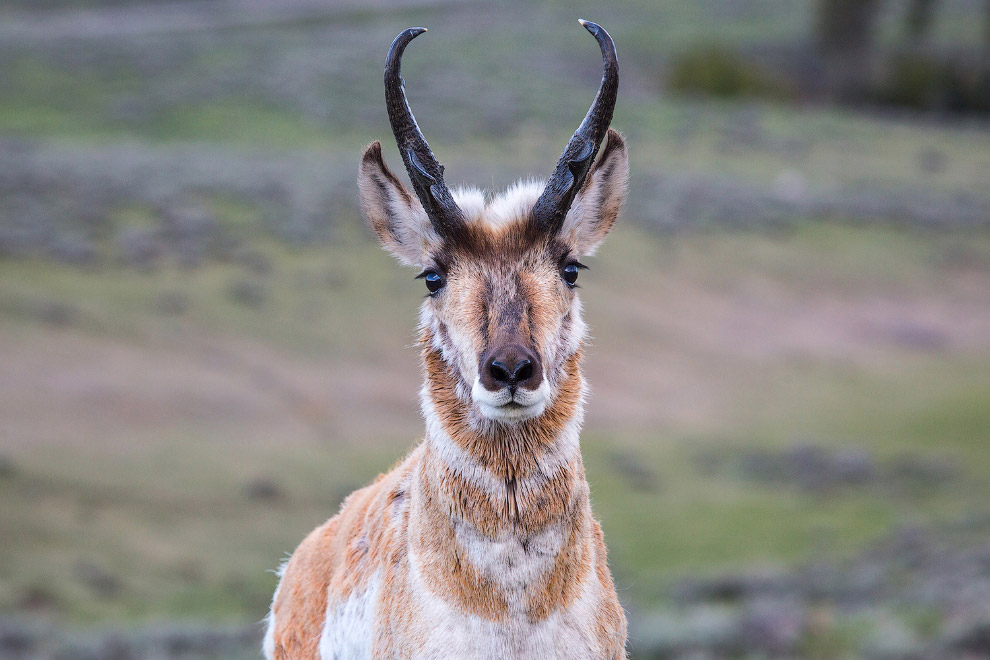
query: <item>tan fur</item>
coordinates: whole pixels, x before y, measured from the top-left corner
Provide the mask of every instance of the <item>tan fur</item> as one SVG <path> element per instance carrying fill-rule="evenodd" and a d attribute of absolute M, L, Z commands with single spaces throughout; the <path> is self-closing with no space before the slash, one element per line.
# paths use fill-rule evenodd
<path fill-rule="evenodd" d="M 608 129 L 607 140 L 583 188 L 568 213 L 561 234 L 575 246 L 580 254 L 592 254 L 613 226 L 621 212 L 629 179 L 629 165 L 624 141 L 619 133 L 613 129 Z"/>
<path fill-rule="evenodd" d="M 581 372 L 583 324 L 576 292 L 561 281 L 560 261 L 594 249 L 614 223 L 621 206 L 628 169 L 622 138 L 613 132 L 559 237 L 535 236 L 526 216 L 540 190 L 535 186 L 516 186 L 512 197 L 484 202 L 477 194 L 462 192 L 470 201 L 468 231 L 454 244 L 443 243 L 430 227 L 421 207 L 385 165 L 377 142 L 367 149 L 361 167 L 361 190 L 366 216 L 384 245 L 405 262 L 444 270 L 445 289 L 424 301 L 420 339 L 425 379 L 421 397 L 428 430 L 425 438 L 397 467 L 347 498 L 334 518 L 312 532 L 291 556 L 273 602 L 266 651 L 271 659 L 312 660 L 320 657 L 321 637 L 341 632 L 330 626 L 367 625 L 356 639 L 367 644 L 372 658 L 528 657 L 535 652 L 548 657 L 624 658 L 626 623 L 611 580 L 601 528 L 593 516 L 577 436 L 583 416 L 585 385 Z M 539 414 L 510 423 L 485 418 L 471 400 L 479 371 L 478 357 L 501 342 L 526 343 L 540 358 L 547 399 Z"/>

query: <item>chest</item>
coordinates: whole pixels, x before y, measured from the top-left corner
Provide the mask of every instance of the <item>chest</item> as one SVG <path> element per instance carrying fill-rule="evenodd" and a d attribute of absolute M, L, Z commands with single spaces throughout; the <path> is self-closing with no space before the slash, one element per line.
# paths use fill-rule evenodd
<path fill-rule="evenodd" d="M 401 658 L 412 660 L 496 660 L 532 659 L 548 660 L 604 657 L 596 632 L 597 614 L 602 599 L 592 579 L 581 585 L 579 597 L 566 608 L 554 611 L 540 621 L 533 621 L 523 606 L 522 586 L 527 578 L 539 572 L 544 560 L 508 545 L 485 548 L 492 569 L 505 568 L 504 586 L 518 592 L 520 606 L 511 605 L 506 615 L 495 621 L 464 612 L 423 585 L 414 564 L 402 575 L 378 575 L 363 589 L 353 593 L 344 601 L 329 609 L 320 645 L 321 660 L 388 660 Z"/>
<path fill-rule="evenodd" d="M 552 574 L 568 535 L 565 529 L 550 528 L 529 537 L 507 536 L 497 540 L 487 539 L 468 526 L 457 530 L 456 541 L 464 562 L 468 562 L 492 588 L 505 596 L 506 610 L 493 619 L 470 613 L 430 587 L 429 578 L 425 579 L 415 555 L 410 557 L 408 580 L 415 618 L 404 633 L 401 645 L 407 652 L 398 656 L 426 660 L 454 659 L 487 660 L 581 658 L 600 658 L 601 654 L 595 634 L 596 614 L 602 598 L 595 580 L 583 579 L 576 586 L 577 595 L 566 604 L 560 603 L 544 615 L 534 616 L 533 601 L 537 594 L 545 594 L 548 577 Z"/>

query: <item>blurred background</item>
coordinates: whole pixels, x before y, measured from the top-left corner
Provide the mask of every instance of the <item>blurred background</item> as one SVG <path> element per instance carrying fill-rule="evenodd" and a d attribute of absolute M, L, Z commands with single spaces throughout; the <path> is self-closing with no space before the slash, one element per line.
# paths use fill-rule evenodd
<path fill-rule="evenodd" d="M 407 25 L 429 26 L 403 65 L 411 103 L 451 182 L 501 188 L 522 175 L 546 176 L 592 100 L 601 75 L 599 50 L 575 19 L 600 21 L 616 39 L 623 81 L 614 123 L 629 139 L 633 172 L 628 212 L 581 280 L 593 340 L 585 364 L 593 389 L 583 446 L 595 511 L 603 522 L 617 587 L 630 616 L 633 658 L 949 659 L 990 657 L 990 3 L 982 0 L 614 0 L 610 3 L 441 0 L 169 0 L 2 0 L 0 9 L 0 659 L 257 659 L 261 627 L 277 579 L 271 570 L 352 491 L 398 460 L 421 435 L 414 326 L 422 285 L 377 248 L 358 214 L 355 177 L 362 146 L 381 138 L 391 167 L 402 170 L 385 115 L 381 72 L 388 43 Z"/>

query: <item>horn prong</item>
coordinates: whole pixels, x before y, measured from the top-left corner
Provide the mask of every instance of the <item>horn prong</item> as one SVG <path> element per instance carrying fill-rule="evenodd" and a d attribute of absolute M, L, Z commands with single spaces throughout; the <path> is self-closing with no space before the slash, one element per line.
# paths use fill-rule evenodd
<path fill-rule="evenodd" d="M 413 39 L 427 31 L 426 27 L 411 27 L 401 32 L 394 40 L 387 54 L 384 76 L 386 104 L 390 122 L 397 145 L 414 189 L 437 233 L 444 237 L 453 236 L 463 225 L 463 215 L 443 181 L 443 166 L 438 162 L 421 131 L 409 106 L 404 89 L 404 82 L 400 73 L 402 56 L 406 47 Z"/>
<path fill-rule="evenodd" d="M 618 90 L 618 64 L 614 43 L 606 30 L 594 22 L 579 19 L 579 23 L 596 38 L 601 50 L 603 59 L 603 78 L 595 98 L 583 121 L 566 146 L 543 192 L 533 208 L 532 219 L 539 230 L 554 235 L 561 227 L 575 196 L 584 183 L 611 122 Z"/>

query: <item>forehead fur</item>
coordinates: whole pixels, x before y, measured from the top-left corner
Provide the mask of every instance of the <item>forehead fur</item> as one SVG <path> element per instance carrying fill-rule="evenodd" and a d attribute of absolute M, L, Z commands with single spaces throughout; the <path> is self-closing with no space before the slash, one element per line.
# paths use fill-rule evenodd
<path fill-rule="evenodd" d="M 552 260 L 561 258 L 567 250 L 555 237 L 550 237 L 537 229 L 531 221 L 532 209 L 544 189 L 544 182 L 536 180 L 528 180 L 515 183 L 504 192 L 493 196 L 486 196 L 484 192 L 475 188 L 460 188 L 451 192 L 465 218 L 465 230 L 455 237 L 444 241 L 433 256 L 439 265 L 450 269 L 455 263 L 524 264 L 548 258 Z"/>
<path fill-rule="evenodd" d="M 525 180 L 515 183 L 503 192 L 487 198 L 484 192 L 476 188 L 463 188 L 455 189 L 452 194 L 457 204 L 463 212 L 468 223 L 497 231 L 511 224 L 527 219 L 535 204 L 545 187 L 545 182 L 538 180 Z"/>

